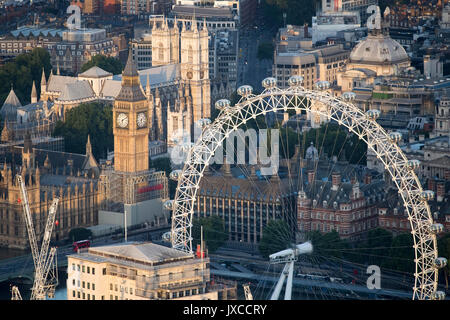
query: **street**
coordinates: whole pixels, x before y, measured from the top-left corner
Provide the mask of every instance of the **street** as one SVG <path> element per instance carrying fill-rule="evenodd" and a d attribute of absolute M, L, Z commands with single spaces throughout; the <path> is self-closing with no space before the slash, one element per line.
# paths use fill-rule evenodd
<path fill-rule="evenodd" d="M 272 42 L 276 32 L 276 28 L 272 28 L 268 30 L 264 30 L 259 28 L 255 28 L 248 30 L 248 29 L 241 31 L 239 42 L 238 73 L 238 79 L 237 84 L 238 86 L 245 85 L 251 85 L 254 89 L 261 92 L 262 88 L 261 81 L 265 78 L 271 75 L 272 59 L 259 60 L 257 56 L 259 44 L 265 42 Z"/>

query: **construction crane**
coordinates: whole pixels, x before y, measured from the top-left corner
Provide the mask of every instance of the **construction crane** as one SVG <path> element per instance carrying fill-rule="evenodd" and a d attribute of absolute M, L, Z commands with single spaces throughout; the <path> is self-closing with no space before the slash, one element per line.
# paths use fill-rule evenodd
<path fill-rule="evenodd" d="M 17 180 L 21 190 L 22 198 L 17 201 L 22 203 L 29 240 L 35 268 L 35 273 L 31 296 L 31 300 L 45 300 L 47 293 L 51 298 L 54 294 L 56 284 L 57 286 L 56 253 L 56 248 L 51 248 L 49 252 L 49 246 L 55 220 L 57 207 L 59 200 L 58 198 L 53 199 L 49 212 L 40 251 L 39 252 L 32 218 L 30 210 L 26 188 L 23 179 L 21 175 L 17 175 Z"/>
<path fill-rule="evenodd" d="M 297 245 L 293 248 L 290 248 L 273 254 L 269 256 L 271 264 L 275 264 L 286 263 L 275 288 L 270 299 L 271 300 L 276 300 L 278 299 L 285 280 L 287 275 L 287 280 L 285 292 L 284 300 L 291 300 L 292 292 L 292 286 L 294 266 L 294 262 L 297 261 L 297 257 L 301 254 L 311 253 L 314 249 L 310 241 Z"/>
<path fill-rule="evenodd" d="M 11 293 L 12 295 L 11 300 L 23 300 L 21 295 L 17 286 L 12 286 L 11 289 Z"/>
<path fill-rule="evenodd" d="M 250 289 L 249 284 L 245 284 L 243 285 L 245 297 L 246 300 L 253 300 L 253 296 Z"/>

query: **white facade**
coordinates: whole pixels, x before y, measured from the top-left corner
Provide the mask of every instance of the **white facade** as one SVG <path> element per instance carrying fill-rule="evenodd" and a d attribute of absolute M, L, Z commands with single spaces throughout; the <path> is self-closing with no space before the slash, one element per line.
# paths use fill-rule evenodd
<path fill-rule="evenodd" d="M 346 30 L 359 28 L 361 25 L 360 19 L 358 14 L 354 12 L 328 12 L 312 18 L 312 43 L 315 44 L 316 42 L 325 40 L 330 37 L 336 37 L 338 32 Z"/>

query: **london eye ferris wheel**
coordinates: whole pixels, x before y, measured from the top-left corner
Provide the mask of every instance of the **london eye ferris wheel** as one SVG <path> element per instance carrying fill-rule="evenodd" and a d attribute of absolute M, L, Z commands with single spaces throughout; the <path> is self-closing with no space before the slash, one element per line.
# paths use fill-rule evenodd
<path fill-rule="evenodd" d="M 205 174 L 205 170 L 217 149 L 223 144 L 226 138 L 240 127 L 262 115 L 264 116 L 279 112 L 300 114 L 307 112 L 337 123 L 359 138 L 383 165 L 386 172 L 397 189 L 410 225 L 410 230 L 413 238 L 414 258 L 415 270 L 414 274 L 413 299 L 445 299 L 445 294 L 438 290 L 438 270 L 446 265 L 446 259 L 438 257 L 436 235 L 443 231 L 443 226 L 433 220 L 428 201 L 434 197 L 434 192 L 423 189 L 415 171 L 421 165 L 418 160 L 408 159 L 398 144 L 402 135 L 397 132 L 389 133 L 376 121 L 380 114 L 378 110 L 363 111 L 352 103 L 355 97 L 355 93 L 347 92 L 338 97 L 331 95 L 327 90 L 330 84 L 325 81 L 317 82 L 315 90 L 306 89 L 302 84 L 303 80 L 302 76 L 292 76 L 289 80 L 289 86 L 283 89 L 278 87 L 276 79 L 267 77 L 262 83 L 264 90 L 259 94 L 254 94 L 252 87 L 245 85 L 238 88 L 239 101 L 233 106 L 229 100 L 223 99 L 216 102 L 215 107 L 221 112 L 213 122 L 204 122 L 201 135 L 190 148 L 182 170 L 174 170 L 170 177 L 178 182 L 175 198 L 166 202 L 165 207 L 172 210 L 171 244 L 173 248 L 192 254 L 192 223 L 196 201 L 200 187 L 200 183 Z"/>

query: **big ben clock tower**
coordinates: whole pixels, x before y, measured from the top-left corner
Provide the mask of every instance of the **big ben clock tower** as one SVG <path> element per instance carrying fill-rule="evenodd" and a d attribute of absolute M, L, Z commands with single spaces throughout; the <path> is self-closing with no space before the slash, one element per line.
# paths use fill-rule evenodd
<path fill-rule="evenodd" d="M 131 53 L 129 53 L 128 60 L 122 75 L 122 86 L 120 92 L 115 100 L 113 110 L 114 157 L 114 168 L 116 172 L 135 173 L 146 171 L 149 169 L 148 164 L 149 159 L 148 140 L 149 131 L 148 116 L 148 103 L 146 97 L 142 91 L 136 66 L 133 62 Z"/>

